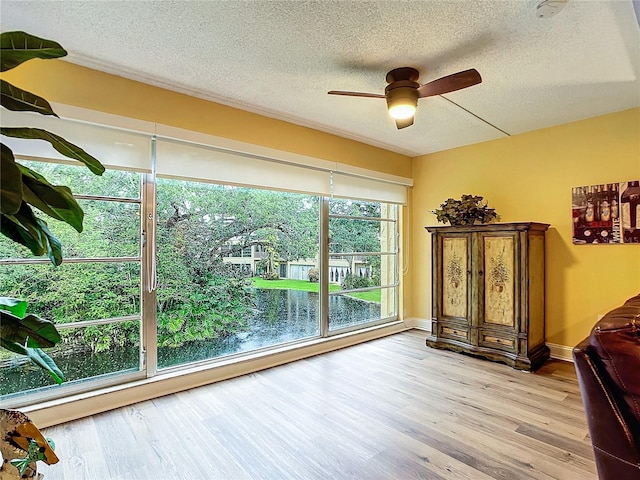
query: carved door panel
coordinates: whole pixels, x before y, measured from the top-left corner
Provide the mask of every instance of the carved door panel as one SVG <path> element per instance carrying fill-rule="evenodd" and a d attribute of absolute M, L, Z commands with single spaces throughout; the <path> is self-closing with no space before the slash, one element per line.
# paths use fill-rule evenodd
<path fill-rule="evenodd" d="M 442 247 L 441 282 L 442 316 L 450 318 L 464 320 L 468 323 L 471 316 L 469 301 L 471 290 L 469 270 L 470 270 L 469 261 L 470 236 L 466 235 L 445 235 L 442 240 Z"/>
<path fill-rule="evenodd" d="M 506 233 L 498 235 L 484 234 L 480 236 L 482 254 L 480 279 L 481 297 L 483 301 L 481 305 L 481 325 L 489 327 L 509 329 L 515 331 L 517 327 L 517 307 L 518 296 L 517 284 L 519 286 L 517 262 L 518 254 L 517 233 Z"/>

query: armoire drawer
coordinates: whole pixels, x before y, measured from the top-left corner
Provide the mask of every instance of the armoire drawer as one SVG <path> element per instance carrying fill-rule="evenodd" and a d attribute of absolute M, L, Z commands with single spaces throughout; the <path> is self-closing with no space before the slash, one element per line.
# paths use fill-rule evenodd
<path fill-rule="evenodd" d="M 461 341 L 467 343 L 471 343 L 470 330 L 468 326 L 440 322 L 438 325 L 438 336 L 444 338 Z"/>
<path fill-rule="evenodd" d="M 493 331 L 483 330 L 478 331 L 478 343 L 480 346 L 512 352 L 516 352 L 517 342 L 517 337 Z"/>

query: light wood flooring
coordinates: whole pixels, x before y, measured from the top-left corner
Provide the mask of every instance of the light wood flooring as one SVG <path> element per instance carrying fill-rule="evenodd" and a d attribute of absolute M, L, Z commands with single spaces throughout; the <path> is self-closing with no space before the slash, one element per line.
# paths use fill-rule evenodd
<path fill-rule="evenodd" d="M 242 377 L 145 402 L 47 429 L 45 433 L 56 441 L 60 464 L 38 467 L 47 480 L 98 480 L 121 479 L 151 480 L 198 479 L 225 480 L 256 479 L 400 479 L 427 479 L 510 480 L 527 479 L 596 480 L 597 476 L 574 368 L 570 363 L 551 360 L 536 373 L 519 372 L 507 366 L 451 352 L 425 347 L 426 333 L 413 330 Z"/>

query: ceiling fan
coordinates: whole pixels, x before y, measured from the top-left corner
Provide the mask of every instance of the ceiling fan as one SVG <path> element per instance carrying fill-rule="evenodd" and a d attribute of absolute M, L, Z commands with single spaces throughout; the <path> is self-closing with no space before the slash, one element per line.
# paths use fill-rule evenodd
<path fill-rule="evenodd" d="M 385 95 L 379 94 L 331 90 L 327 94 L 375 98 L 386 98 L 389 112 L 396 122 L 397 128 L 401 129 L 412 125 L 418 99 L 431 96 L 440 95 L 472 86 L 483 82 L 477 70 L 471 69 L 459 72 L 434 80 L 423 85 L 418 84 L 419 73 L 416 69 L 409 67 L 401 67 L 387 72 L 386 79 L 388 84 L 385 88 Z"/>

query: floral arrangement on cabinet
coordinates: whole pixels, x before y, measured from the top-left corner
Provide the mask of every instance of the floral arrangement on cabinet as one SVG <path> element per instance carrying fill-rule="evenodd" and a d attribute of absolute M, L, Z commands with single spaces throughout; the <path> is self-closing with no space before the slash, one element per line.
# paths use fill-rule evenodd
<path fill-rule="evenodd" d="M 449 223 L 453 226 L 473 225 L 475 223 L 489 223 L 499 217 L 493 208 L 489 208 L 486 202 L 483 203 L 483 197 L 475 195 L 463 194 L 459 200 L 450 198 L 440 205 L 440 208 L 432 211 L 436 216 L 438 222 L 445 223 Z"/>

